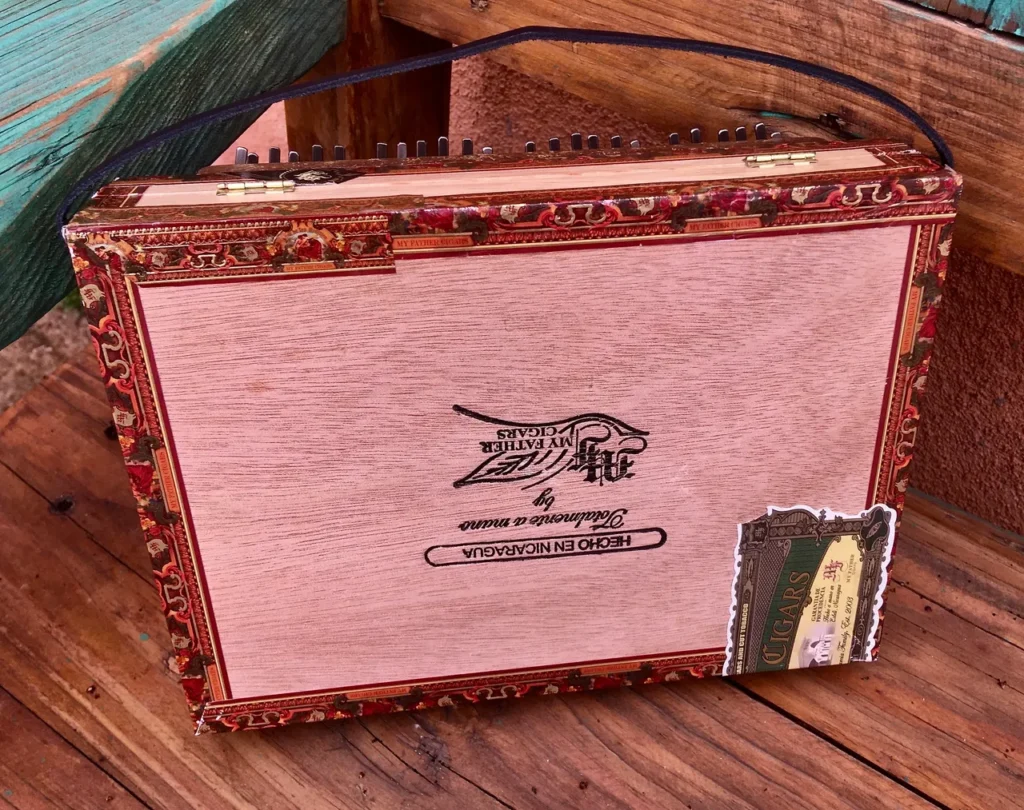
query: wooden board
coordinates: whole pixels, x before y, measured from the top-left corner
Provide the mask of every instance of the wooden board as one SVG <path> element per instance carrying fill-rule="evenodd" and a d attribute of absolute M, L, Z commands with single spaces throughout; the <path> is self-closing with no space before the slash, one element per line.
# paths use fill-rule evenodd
<path fill-rule="evenodd" d="M 895 569 L 880 663 L 788 676 L 693 682 L 591 694 L 493 703 L 463 710 L 418 712 L 240 735 L 192 738 L 176 680 L 167 667 L 169 650 L 156 597 L 150 584 L 74 522 L 75 512 L 55 514 L 42 493 L 50 471 L 22 460 L 76 413 L 106 408 L 100 384 L 67 366 L 19 403 L 0 423 L 0 441 L 17 423 L 35 425 L 36 445 L 0 443 L 0 526 L 6 549 L 0 560 L 0 687 L 54 730 L 31 732 L 47 745 L 59 735 L 81 754 L 154 808 L 389 808 L 780 807 L 956 807 L 1001 810 L 1015 808 L 1024 772 L 1022 713 L 1024 651 L 1007 608 L 1024 604 L 1023 541 L 911 495 Z M 115 446 L 90 439 L 105 427 L 98 419 L 64 450 L 61 472 L 120 461 Z M 24 762 L 15 773 L 27 795 L 63 790 L 48 775 Z M 132 509 L 132 497 L 123 473 L 109 481 L 110 507 Z M 95 486 L 83 472 L 66 478 L 72 497 Z M 934 551 L 941 549 L 957 572 L 953 577 Z M 73 783 L 85 798 L 93 781 Z"/>
<path fill-rule="evenodd" d="M 127 563 L 147 582 L 151 580 L 151 564 L 140 536 L 138 516 L 133 502 L 125 502 L 122 497 L 126 484 L 123 463 L 107 400 L 98 401 L 94 395 L 98 364 L 91 351 L 76 363 L 63 366 L 33 390 L 32 395 L 0 415 L 0 452 L 11 472 L 32 484 L 54 511 L 80 527 L 113 554 Z"/>
<path fill-rule="evenodd" d="M 123 810 L 146 807 L 80 752 L 76 750 L 5 691 L 0 688 L 0 763 L 0 806 L 26 810 L 40 810 L 47 808 L 74 810 L 94 810 L 99 807 Z"/>
<path fill-rule="evenodd" d="M 800 160 L 784 142 L 736 146 L 550 153 L 526 157 L 348 162 L 294 170 L 289 192 L 225 200 L 214 174 L 193 180 L 122 181 L 108 186 L 66 231 L 167 613 L 196 727 L 223 731 L 484 700 L 496 693 L 556 692 L 872 659 L 919 389 L 960 179 L 902 144 L 820 144 Z M 811 608 L 786 585 L 815 579 Z"/>
<path fill-rule="evenodd" d="M 231 699 L 331 690 L 625 659 L 716 652 L 725 647 L 734 579 L 737 524 L 759 517 L 771 505 L 812 504 L 855 515 L 877 500 L 871 482 L 880 418 L 913 228 L 904 226 L 687 244 L 655 244 L 480 256 L 400 258 L 396 275 L 140 286 L 139 301 L 206 583 Z M 453 403 L 469 404 L 475 412 L 532 422 L 589 411 L 611 414 L 648 434 L 629 478 L 590 485 L 572 473 L 484 486 L 451 485 L 487 460 L 479 442 L 495 438 L 494 428 L 453 412 Z M 628 553 L 564 557 L 549 542 L 538 558 L 509 565 L 465 564 L 464 551 L 531 547 L 535 538 L 569 537 L 585 549 L 589 530 L 618 528 L 610 516 L 541 524 L 539 518 L 593 511 L 622 514 L 633 533 Z M 482 301 L 510 301 L 529 289 L 529 313 L 497 321 Z M 477 530 L 466 525 L 508 515 L 529 515 L 530 525 Z M 320 436 L 314 447 L 295 439 L 295 413 Z M 623 267 L 642 267 L 643 288 L 624 293 Z M 620 332 L 589 313 L 607 307 L 612 301 Z M 334 317 L 314 315 L 309 302 L 331 300 Z M 839 337 L 834 328 L 856 312 L 857 330 Z M 592 309 L 566 315 L 565 301 L 587 299 Z M 230 340 L 215 340 L 226 312 L 232 312 Z M 846 256 L 842 277 L 823 256 Z M 550 513 L 535 507 L 542 491 L 552 495 Z M 663 546 L 644 549 L 644 536 L 660 533 Z M 631 583 L 645 582 L 645 598 L 633 598 Z M 786 310 L 794 299 L 802 301 L 798 318 Z M 348 586 L 354 571 L 365 581 L 360 589 Z M 786 372 L 765 378 L 766 363 Z M 581 396 L 581 368 L 591 390 Z"/>
<path fill-rule="evenodd" d="M 413 155 L 417 138 L 427 140 L 431 154 L 435 153 L 437 137 L 448 134 L 448 119 L 450 84 L 450 64 L 325 92 L 285 102 L 289 146 L 308 160 L 312 144 L 323 144 L 329 156 L 334 144 L 346 145 L 349 157 L 369 158 L 375 155 L 377 142 L 389 143 L 389 154 L 394 155 L 397 142 L 406 140 Z M 377 65 L 450 47 L 450 43 L 381 17 L 377 0 L 349 0 L 345 39 L 329 51 L 303 79 L 310 80 L 333 74 Z"/>
<path fill-rule="evenodd" d="M 1024 4 L 1019 0 L 916 0 L 920 5 L 940 11 L 950 16 L 983 26 L 993 31 L 1002 32 L 1024 37 Z"/>
<path fill-rule="evenodd" d="M 993 35 L 931 11 L 894 0 L 855 0 L 831 5 L 827 14 L 815 0 L 753 5 L 738 14 L 736 4 L 725 0 L 611 0 L 601 4 L 566 2 L 553 5 L 543 0 L 492 0 L 486 3 L 468 3 L 461 0 L 383 0 L 384 15 L 456 44 L 527 25 L 605 28 L 703 39 L 774 51 L 845 71 L 887 89 L 918 110 L 947 137 L 965 177 L 963 201 L 957 227 L 958 245 L 1017 272 L 1024 272 L 1024 218 L 1020 214 L 1024 177 L 1018 169 L 1024 125 L 1024 40 Z M 912 127 L 881 106 L 848 92 L 791 73 L 734 61 L 601 46 L 529 44 L 493 53 L 503 63 L 556 84 L 580 96 L 669 130 L 683 130 L 695 124 L 722 126 L 746 124 L 763 109 L 815 119 L 822 113 L 837 113 L 858 131 L 913 139 Z"/>
<path fill-rule="evenodd" d="M 191 115 L 294 80 L 310 67 L 343 33 L 345 4 L 326 0 L 299 0 L 295 3 L 173 0 L 156 5 L 125 0 L 96 0 L 74 4 L 32 0 L 15 4 L 0 17 L 0 118 L 4 123 L 3 148 L 0 152 L 0 300 L 4 300 L 4 316 L 0 321 L 0 348 L 13 340 L 71 289 L 73 276 L 55 220 L 61 199 L 78 180 L 113 154 L 146 135 Z M 259 111 L 192 134 L 125 167 L 119 174 L 192 172 L 214 160 L 257 115 Z"/>
<path fill-rule="evenodd" d="M 54 514 L 37 490 L 46 472 L 31 470 L 23 480 L 8 469 L 24 451 L 0 450 L 0 524 L 6 551 L 0 559 L 0 608 L 5 618 L 0 636 L 0 686 L 151 808 L 394 808 L 763 807 L 929 808 L 941 801 L 889 774 L 888 753 L 873 751 L 868 731 L 852 725 L 841 749 L 816 727 L 820 718 L 797 722 L 777 713 L 764 699 L 722 681 L 690 682 L 594 694 L 495 702 L 466 710 L 421 712 L 229 736 L 191 737 L 180 693 L 166 664 L 169 655 L 157 599 L 151 587 L 65 515 Z M 15 410 L 31 410 L 43 436 L 49 418 L 66 419 L 81 405 L 82 387 L 59 376 L 48 381 L 49 391 L 34 390 Z M 928 737 L 928 717 L 917 720 L 907 712 L 908 733 L 921 744 L 905 753 L 909 767 L 925 769 L 943 745 L 955 754 L 968 748 L 950 738 Z M 997 799 L 1012 788 L 1019 764 L 1011 759 L 978 797 L 954 806 L 992 810 L 1013 807 Z M 925 639 L 925 650 L 961 639 L 967 625 L 954 617 Z M 69 463 L 100 455 L 86 444 L 68 447 Z M 1020 752 L 1021 733 L 1010 724 L 998 740 Z M 925 671 L 924 683 L 944 688 L 949 671 Z M 957 729 L 972 719 L 966 706 L 944 718 Z M 966 784 L 970 774 L 950 766 L 945 782 Z M 998 650 L 974 652 L 989 667 L 999 667 Z M 42 778 L 24 767 L 18 774 L 37 791 Z M 810 680 L 800 686 L 825 699 L 831 693 Z M 836 724 L 846 718 L 840 701 L 828 710 Z M 122 479 L 121 506 L 132 504 L 127 482 Z M 882 664 L 848 670 L 873 675 Z M 783 696 L 790 678 L 773 679 Z M 101 401 L 100 385 L 93 383 L 94 400 Z"/>

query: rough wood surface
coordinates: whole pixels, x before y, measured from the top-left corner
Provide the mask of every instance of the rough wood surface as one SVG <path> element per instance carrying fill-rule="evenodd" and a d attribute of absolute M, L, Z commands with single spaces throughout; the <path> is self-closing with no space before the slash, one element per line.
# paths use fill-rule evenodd
<path fill-rule="evenodd" d="M 58 512 L 80 527 L 112 554 L 121 559 L 148 582 L 151 578 L 151 565 L 145 547 L 139 540 L 139 525 L 134 503 L 124 498 L 126 481 L 116 433 L 113 429 L 109 404 L 94 395 L 99 366 L 92 351 L 56 371 L 15 406 L 0 414 L 0 455 L 11 472 L 28 483 Z"/>
<path fill-rule="evenodd" d="M 413 155 L 416 139 L 427 140 L 431 154 L 435 153 L 437 137 L 448 134 L 450 64 L 395 77 L 391 77 L 285 102 L 289 145 L 308 160 L 312 144 L 323 144 L 328 156 L 334 144 L 346 145 L 349 157 L 373 158 L 377 142 L 389 142 L 389 155 L 394 156 L 397 142 L 406 140 Z M 376 65 L 450 47 L 450 43 L 433 37 L 380 16 L 377 0 L 349 0 L 346 39 L 329 51 L 304 78 L 310 80 L 332 74 Z"/>
<path fill-rule="evenodd" d="M 97 765 L 93 776 L 71 783 L 82 797 L 109 777 L 152 808 L 584 808 L 772 808 L 783 807 L 1014 809 L 1024 783 L 1024 618 L 1024 545 L 1021 540 L 913 495 L 909 499 L 888 604 L 881 659 L 877 664 L 723 681 L 719 680 L 490 704 L 466 710 L 420 712 L 246 734 L 192 738 L 179 687 L 167 664 L 171 653 L 155 594 L 128 551 L 141 540 L 137 527 L 99 521 L 77 506 L 106 497 L 108 510 L 131 513 L 131 497 L 115 443 L 105 439 L 101 385 L 76 366 L 65 367 L 0 418 L 0 667 L 0 688 L 53 731 L 29 723 L 31 737 L 61 748 L 60 767 L 86 774 L 64 757 L 84 757 Z M 55 775 L 24 762 L 16 767 L 17 782 L 3 782 L 24 795 L 64 796 Z M 64 513 L 52 509 L 47 479 L 57 474 L 76 505 Z M 49 443 L 60 445 L 51 468 L 24 460 Z M 0 747 L 11 736 L 10 727 L 0 726 Z"/>
<path fill-rule="evenodd" d="M 0 806 L 26 810 L 94 810 L 102 806 L 114 810 L 130 810 L 146 807 L 86 757 L 71 746 L 6 692 L 0 688 L 0 782 Z"/>
<path fill-rule="evenodd" d="M 492 0 L 486 3 L 468 3 L 463 0 L 383 0 L 384 15 L 457 44 L 525 25 L 607 28 L 701 39 L 771 50 L 845 71 L 887 89 L 918 110 L 947 137 L 966 181 L 956 238 L 959 245 L 1017 272 L 1024 272 L 1024 176 L 1019 172 L 1020 134 L 1024 129 L 1024 40 L 993 35 L 940 14 L 895 0 L 862 0 L 832 5 L 826 15 L 815 0 L 751 4 L 739 12 L 735 3 L 724 0 L 610 0 L 600 4 L 572 2 L 553 4 L 540 0 Z M 815 120 L 821 113 L 837 113 L 854 131 L 907 139 L 927 148 L 909 124 L 879 105 L 847 91 L 785 71 L 728 60 L 613 47 L 541 43 L 522 45 L 493 53 L 503 63 L 545 79 L 583 97 L 666 129 L 682 130 L 696 123 L 716 127 L 747 123 L 765 109 Z M 791 126 L 784 120 L 772 119 L 784 130 Z"/>
<path fill-rule="evenodd" d="M 1020 0 L 914 0 L 921 5 L 987 28 L 993 31 L 1007 33 L 1024 37 L 1024 2 Z"/>
<path fill-rule="evenodd" d="M 346 4 L 327 0 L 300 0 L 285 4 L 263 0 L 168 0 L 158 5 L 117 0 L 92 0 L 75 4 L 28 0 L 0 10 L 0 242 L 1 347 L 13 340 L 72 288 L 72 269 L 54 219 L 62 197 L 79 179 L 116 152 L 147 134 L 198 112 L 291 81 L 308 69 L 342 34 Z M 188 173 L 210 163 L 256 116 L 258 112 L 196 132 L 121 169 L 119 175 Z"/>

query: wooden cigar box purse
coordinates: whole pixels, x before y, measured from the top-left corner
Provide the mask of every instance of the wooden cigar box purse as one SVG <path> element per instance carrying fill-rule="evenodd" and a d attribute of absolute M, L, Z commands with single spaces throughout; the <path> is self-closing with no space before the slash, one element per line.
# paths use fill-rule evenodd
<path fill-rule="evenodd" d="M 886 580 L 907 479 L 960 181 L 958 175 L 904 144 L 885 142 L 786 142 L 741 131 L 726 142 L 650 145 L 590 138 L 513 155 L 420 146 L 372 159 L 221 165 L 194 179 L 119 180 L 104 187 L 65 229 L 192 716 L 199 731 L 243 729 L 602 687 L 868 661 L 877 654 Z"/>

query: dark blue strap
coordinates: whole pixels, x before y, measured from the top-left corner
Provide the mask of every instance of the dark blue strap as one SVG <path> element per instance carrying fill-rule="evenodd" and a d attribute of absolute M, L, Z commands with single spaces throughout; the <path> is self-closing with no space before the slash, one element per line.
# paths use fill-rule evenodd
<path fill-rule="evenodd" d="M 932 144 L 944 165 L 953 168 L 953 155 L 941 135 L 914 109 L 883 89 L 845 73 L 797 59 L 752 49 L 698 40 L 600 30 L 534 26 L 520 28 L 451 48 L 382 65 L 344 73 L 263 93 L 189 117 L 177 124 L 155 132 L 110 158 L 75 185 L 65 198 L 58 213 L 58 227 L 63 227 L 76 200 L 87 192 L 93 191 L 113 172 L 127 162 L 176 137 L 209 124 L 282 101 L 383 77 L 447 63 L 523 42 L 544 41 L 630 46 L 706 54 L 781 67 L 861 93 L 896 111 L 916 125 Z"/>

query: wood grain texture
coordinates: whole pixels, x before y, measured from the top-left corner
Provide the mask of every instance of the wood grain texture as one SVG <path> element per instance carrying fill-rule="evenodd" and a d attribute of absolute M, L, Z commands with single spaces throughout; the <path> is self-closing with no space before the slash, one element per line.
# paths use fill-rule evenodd
<path fill-rule="evenodd" d="M 111 553 L 123 560 L 147 582 L 151 582 L 151 564 L 140 537 L 137 511 L 130 497 L 130 490 L 116 434 L 111 428 L 110 407 L 106 400 L 97 401 L 94 388 L 97 377 L 97 362 L 91 350 L 74 364 L 65 365 L 29 392 L 27 396 L 0 415 L 0 453 L 10 470 L 47 500 L 55 510 L 90 534 Z M 116 462 L 110 455 L 111 450 L 117 454 Z"/>
<path fill-rule="evenodd" d="M 0 636 L 0 682 L 117 779 L 126 782 L 148 806 L 183 808 L 361 808 L 366 806 L 432 808 L 549 808 L 653 806 L 769 807 L 785 797 L 795 807 L 928 807 L 928 802 L 721 682 L 680 684 L 669 687 L 479 707 L 465 712 L 434 712 L 283 729 L 274 733 L 191 738 L 176 685 L 162 661 L 170 652 L 159 630 L 143 642 L 138 634 L 162 623 L 155 596 L 130 572 L 4 468 L 13 456 L 0 452 L 0 525 L 7 543 L 0 565 L 0 599 L 7 618 Z M 55 548 L 60 548 L 61 566 L 50 563 Z"/>
<path fill-rule="evenodd" d="M 0 448 L 0 529 L 5 553 L 0 556 L 0 684 L 86 756 L 132 788 L 147 806 L 165 808 L 440 808 L 744 807 L 947 807 L 1008 810 L 1017 806 L 1024 739 L 1020 729 L 1020 645 L 1001 640 L 980 624 L 986 612 L 962 613 L 960 606 L 980 603 L 991 591 L 1020 606 L 1022 541 L 910 494 L 895 568 L 896 585 L 890 593 L 882 658 L 877 664 L 743 680 L 744 693 L 722 680 L 489 704 L 463 710 L 419 712 L 255 733 L 192 739 L 178 686 L 164 664 L 169 651 L 156 598 L 150 588 L 72 522 L 51 512 L 45 499 L 6 469 L 30 448 Z M 78 407 L 106 407 L 100 382 L 82 378 Z M 958 576 L 929 566 L 930 549 L 949 550 Z M 70 392 L 41 417 L 65 419 L 74 406 Z M 105 470 L 104 455 L 121 464 L 117 447 L 101 445 L 87 452 Z M 995 605 L 987 613 L 991 628 L 1012 627 L 1011 618 Z M 909 554 L 920 554 L 927 579 L 904 566 Z M 773 704 L 798 711 L 804 728 L 771 709 Z M 114 500 L 123 510 L 133 508 L 127 486 Z M 913 590 L 928 587 L 934 598 L 922 598 Z"/>
<path fill-rule="evenodd" d="M 910 520 L 921 540 L 919 544 L 910 548 L 904 570 L 908 586 L 926 598 L 939 602 L 981 629 L 1019 648 L 1024 648 L 1024 603 L 1020 600 L 1024 589 L 1024 543 L 1020 536 L 989 527 L 974 527 L 968 518 L 936 506 L 920 510 Z M 969 543 L 957 533 L 968 525 L 972 526 Z M 954 596 L 944 596 L 951 589 Z"/>
<path fill-rule="evenodd" d="M 80 178 L 122 148 L 151 133 L 190 115 L 296 79 L 336 42 L 343 29 L 345 4 L 322 0 L 298 0 L 294 3 L 172 0 L 157 5 L 116 0 L 95 0 L 74 4 L 27 0 L 0 11 L 0 121 L 4 122 L 0 154 L 0 299 L 5 303 L 0 325 L 0 347 L 10 342 L 70 290 L 73 274 L 54 219 L 62 198 Z M 118 170 L 120 175 L 189 173 L 211 162 L 257 116 L 257 112 L 193 133 Z"/>
<path fill-rule="evenodd" d="M 0 507 L 18 509 L 20 529 L 4 524 L 10 554 L 1 562 L 0 601 L 12 625 L 0 637 L 0 681 L 151 806 L 165 808 L 362 808 L 367 806 L 427 808 L 588 808 L 600 796 L 605 806 L 626 808 L 650 795 L 650 807 L 671 808 L 683 801 L 725 808 L 771 806 L 770 801 L 798 790 L 797 807 L 928 807 L 907 790 L 723 684 L 702 695 L 703 683 L 658 687 L 636 697 L 624 691 L 617 700 L 594 696 L 485 707 L 461 713 L 434 712 L 283 729 L 274 733 L 191 738 L 176 685 L 161 661 L 171 652 L 157 636 L 140 643 L 138 630 L 161 622 L 154 596 L 75 527 L 48 512 L 45 503 L 0 467 Z M 41 530 L 53 543 L 60 539 L 64 566 L 49 565 L 45 550 L 33 546 Z M 97 577 L 105 585 L 86 589 L 76 582 Z M 748 725 L 738 735 L 730 728 L 741 716 Z M 763 740 L 758 729 L 773 725 L 772 737 Z M 30 600 L 18 584 L 32 582 Z M 794 788 L 780 786 L 780 779 L 792 780 Z"/>
<path fill-rule="evenodd" d="M 392 157 L 398 141 L 407 141 L 412 155 L 416 139 L 426 140 L 433 154 L 438 136 L 447 135 L 450 86 L 450 65 L 443 65 L 400 76 L 381 79 L 285 102 L 289 145 L 307 159 L 313 144 L 322 144 L 329 151 L 334 144 L 347 145 L 349 157 L 369 158 L 374 156 L 377 142 L 389 142 Z M 349 0 L 345 39 L 326 54 L 303 79 L 311 80 L 333 74 L 377 65 L 450 47 L 450 43 L 381 17 L 377 0 Z"/>
<path fill-rule="evenodd" d="M 171 659 L 173 655 L 154 589 L 67 518 L 52 513 L 47 502 L 6 468 L 7 453 L 0 456 L 0 534 L 4 539 L 4 554 L 0 556 L 0 685 L 112 776 L 154 808 L 297 808 L 365 807 L 367 794 L 390 804 L 432 808 L 494 806 L 481 800 L 476 789 L 458 779 L 444 788 L 422 783 L 413 772 L 396 776 L 368 765 L 374 745 L 360 729 L 335 727 L 319 736 L 305 728 L 289 729 L 275 739 L 253 733 L 233 743 L 194 739 Z M 122 505 L 132 504 L 127 490 Z"/>
<path fill-rule="evenodd" d="M 851 758 L 840 759 L 827 741 L 790 722 L 720 679 L 550 699 L 546 712 L 527 701 L 502 702 L 444 714 L 433 712 L 379 719 L 373 727 L 377 736 L 428 775 L 454 767 L 462 776 L 487 787 L 513 808 L 657 808 L 806 808 L 928 808 L 933 804 Z"/>
<path fill-rule="evenodd" d="M 691 0 L 611 0 L 601 4 L 568 2 L 553 5 L 542 0 L 492 0 L 484 5 L 451 0 L 383 0 L 384 15 L 458 44 L 525 25 L 607 28 L 702 39 L 770 50 L 845 71 L 887 89 L 922 113 L 949 140 L 966 183 L 956 234 L 958 245 L 1016 272 L 1024 272 L 1024 218 L 1020 215 L 1024 183 L 1018 170 L 1020 133 L 1024 130 L 1024 40 L 997 36 L 898 0 L 860 0 L 832 5 L 826 15 L 814 0 L 760 2 L 738 13 L 735 2 Z M 857 132 L 891 136 L 927 147 L 911 126 L 881 106 L 838 88 L 791 73 L 740 62 L 635 49 L 546 43 L 521 45 L 493 53 L 496 60 L 545 79 L 587 99 L 671 131 L 699 123 L 714 127 L 745 124 L 764 109 L 813 120 L 823 113 L 837 113 Z"/>
<path fill-rule="evenodd" d="M 397 275 L 141 286 L 140 298 L 234 698 L 724 648 L 732 592 L 737 524 L 758 518 L 770 506 L 804 504 L 857 514 L 866 504 L 911 229 L 904 226 L 671 245 L 399 260 Z M 650 433 L 631 478 L 598 486 L 568 472 L 530 491 L 510 483 L 452 487 L 486 459 L 479 442 L 495 440 L 494 427 L 452 412 L 453 404 L 514 422 L 555 422 L 586 413 L 602 413 Z M 586 534 L 591 523 L 467 531 L 466 522 L 542 514 L 533 499 L 548 485 L 556 497 L 551 514 L 627 509 L 626 529 L 661 528 L 669 535 L 665 547 L 642 552 L 436 568 L 424 564 L 431 545 Z M 640 284 L 623 287 L 622 267 L 633 267 Z M 823 258 L 842 257 L 842 272 Z"/>
<path fill-rule="evenodd" d="M 1019 0 L 914 0 L 923 6 L 940 11 L 953 17 L 984 26 L 993 31 L 1008 33 L 1018 36 L 1024 35 L 1024 3 Z"/>
<path fill-rule="evenodd" d="M 851 148 L 819 152 L 813 163 L 772 166 L 750 166 L 739 156 L 566 166 L 539 167 L 526 171 L 518 169 L 479 168 L 469 171 L 369 174 L 350 179 L 342 184 L 301 185 L 288 193 L 288 202 L 318 200 L 386 200 L 390 197 L 470 197 L 511 192 L 536 192 L 568 189 L 606 189 L 610 187 L 632 185 L 638 186 L 736 179 L 766 179 L 880 167 L 884 163 L 867 149 Z M 223 205 L 223 197 L 217 195 L 217 182 L 192 182 L 151 185 L 139 197 L 138 207 Z"/>
<path fill-rule="evenodd" d="M 1019 37 L 1024 35 L 1024 3 L 1019 0 L 992 0 L 987 9 L 985 20 L 986 27 L 993 30 L 1013 34 Z M 965 6 L 969 8 L 976 4 L 979 0 L 956 0 L 955 7 Z M 952 8 L 955 3 L 950 3 Z"/>
<path fill-rule="evenodd" d="M 25 708 L 0 688 L 0 782 L 0 806 L 24 810 L 94 810 L 101 807 L 117 810 L 142 810 L 145 806 Z"/>

